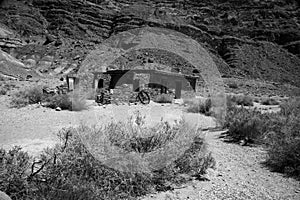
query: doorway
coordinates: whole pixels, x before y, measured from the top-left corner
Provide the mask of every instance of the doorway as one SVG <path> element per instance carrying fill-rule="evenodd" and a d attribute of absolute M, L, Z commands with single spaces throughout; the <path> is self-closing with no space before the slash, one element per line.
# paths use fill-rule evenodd
<path fill-rule="evenodd" d="M 177 81 L 176 80 L 175 94 L 175 99 L 180 99 L 181 97 L 182 83 L 183 82 Z"/>

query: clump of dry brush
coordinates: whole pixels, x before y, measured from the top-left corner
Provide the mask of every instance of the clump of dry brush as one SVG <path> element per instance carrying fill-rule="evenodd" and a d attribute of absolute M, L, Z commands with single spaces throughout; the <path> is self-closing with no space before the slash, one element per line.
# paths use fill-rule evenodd
<path fill-rule="evenodd" d="M 167 122 L 162 122 L 152 127 L 146 126 L 144 116 L 138 115 L 125 122 L 113 122 L 105 126 L 97 127 L 80 126 L 79 128 L 70 128 L 61 130 L 59 134 L 61 143 L 54 147 L 44 150 L 39 159 L 34 161 L 28 155 L 19 148 L 15 148 L 9 151 L 1 150 L 0 159 L 0 190 L 5 192 L 14 199 L 132 199 L 156 190 L 166 190 L 171 189 L 177 184 L 183 183 L 194 177 L 199 177 L 204 174 L 207 168 L 214 166 L 215 161 L 207 150 L 207 146 L 200 132 L 194 128 L 190 127 L 184 120 L 171 127 Z M 137 169 L 136 165 L 142 167 Z M 190 144 L 188 147 L 183 144 Z"/>
<path fill-rule="evenodd" d="M 294 98 L 285 102 L 280 105 L 281 110 L 277 113 L 262 113 L 258 110 L 241 107 L 230 106 L 227 112 L 226 121 L 224 128 L 228 129 L 227 135 L 231 137 L 235 141 L 239 141 L 243 140 L 247 143 L 263 144 L 267 151 L 267 158 L 265 163 L 274 170 L 279 172 L 283 172 L 300 178 L 300 104 L 299 98 Z"/>

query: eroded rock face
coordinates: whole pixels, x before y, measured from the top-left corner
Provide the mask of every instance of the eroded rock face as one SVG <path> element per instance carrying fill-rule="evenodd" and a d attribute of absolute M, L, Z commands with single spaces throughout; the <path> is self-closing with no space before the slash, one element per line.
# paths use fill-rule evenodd
<path fill-rule="evenodd" d="M 33 77 L 37 77 L 38 75 L 35 71 L 28 69 L 27 68 L 24 64 L 15 58 L 5 52 L 1 50 L 0 51 L 0 74 L 2 74 L 6 76 L 10 76 L 16 78 L 22 79 L 26 79 L 27 76 L 30 75 Z"/>
<path fill-rule="evenodd" d="M 299 3 L 295 0 L 280 0 L 276 1 L 262 0 L 253 1 L 249 0 L 209 0 L 200 1 L 196 0 L 147 0 L 142 2 L 137 0 L 36 0 L 28 1 L 4 0 L 0 6 L 0 22 L 6 25 L 20 35 L 21 39 L 27 41 L 28 45 L 19 46 L 10 42 L 4 45 L 14 49 L 14 55 L 18 58 L 26 57 L 25 60 L 32 56 L 41 57 L 35 60 L 37 68 L 41 58 L 48 56 L 53 56 L 54 60 L 48 68 L 47 72 L 59 68 L 63 62 L 68 62 L 66 69 L 56 71 L 68 71 L 68 66 L 73 66 L 74 71 L 78 70 L 86 55 L 104 40 L 117 33 L 131 29 L 146 26 L 158 27 L 172 29 L 183 33 L 195 39 L 211 53 L 213 58 L 218 65 L 220 72 L 226 75 L 247 75 L 248 66 L 252 65 L 250 61 L 245 65 L 237 65 L 231 68 L 228 66 L 233 66 L 228 60 L 225 55 L 231 47 L 247 44 L 255 47 L 260 46 L 259 41 L 268 41 L 279 45 L 272 46 L 276 58 L 276 52 L 281 52 L 281 47 L 288 49 L 291 53 L 297 56 L 295 64 L 299 60 L 300 22 L 299 18 L 300 14 Z M 275 65 L 275 71 L 284 71 L 284 65 Z M 281 59 L 289 58 L 290 54 L 279 55 Z M 293 68 L 299 71 L 296 65 L 289 61 Z M 250 73 L 250 78 L 256 78 Z M 263 79 L 269 76 L 262 76 Z M 38 37 L 41 39 L 33 39 Z M 74 59 L 77 55 L 78 59 Z"/>

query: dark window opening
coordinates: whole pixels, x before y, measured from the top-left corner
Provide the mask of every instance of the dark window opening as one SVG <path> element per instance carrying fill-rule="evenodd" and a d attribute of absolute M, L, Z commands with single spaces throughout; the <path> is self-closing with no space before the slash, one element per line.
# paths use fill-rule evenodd
<path fill-rule="evenodd" d="M 201 73 L 198 71 L 200 70 L 195 69 L 192 71 L 192 73 L 197 74 Z"/>

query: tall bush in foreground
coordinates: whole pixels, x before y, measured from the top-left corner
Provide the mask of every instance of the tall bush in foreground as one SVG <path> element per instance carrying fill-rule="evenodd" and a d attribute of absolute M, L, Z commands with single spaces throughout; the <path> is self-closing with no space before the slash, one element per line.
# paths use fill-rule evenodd
<path fill-rule="evenodd" d="M 59 134 L 61 142 L 56 147 L 47 149 L 41 154 L 39 160 L 32 161 L 25 153 L 18 149 L 13 154 L 1 149 L 1 154 L 0 189 L 15 199 L 59 199 L 63 200 L 76 199 L 136 199 L 137 197 L 156 190 L 167 190 L 172 188 L 172 184 L 181 183 L 188 180 L 182 178 L 181 174 L 188 174 L 191 176 L 200 176 L 205 172 L 207 168 L 213 166 L 214 161 L 207 149 L 203 138 L 193 135 L 192 141 L 192 145 L 185 150 L 181 156 L 166 166 L 145 172 L 121 171 L 104 164 L 89 148 L 84 142 L 82 136 L 93 133 L 93 137 L 105 133 L 108 138 L 110 145 L 123 149 L 125 153 L 122 157 L 136 153 L 151 159 L 151 155 L 158 153 L 169 145 L 176 141 L 176 137 L 187 128 L 185 123 L 179 123 L 173 128 L 166 123 L 162 122 L 162 124 L 149 128 L 145 127 L 142 116 L 127 121 L 126 123 L 112 123 L 104 127 L 92 127 L 82 126 L 78 128 L 63 129 Z M 167 157 L 161 157 L 163 163 Z"/>

